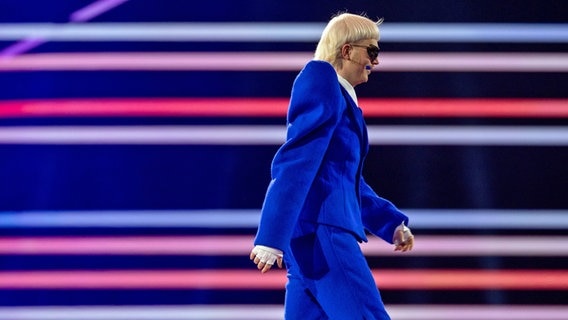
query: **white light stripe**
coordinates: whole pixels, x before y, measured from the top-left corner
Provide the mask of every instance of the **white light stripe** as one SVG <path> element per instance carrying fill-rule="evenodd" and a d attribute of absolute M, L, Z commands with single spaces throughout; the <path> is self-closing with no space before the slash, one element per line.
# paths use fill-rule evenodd
<path fill-rule="evenodd" d="M 478 320 L 482 319 L 487 320 L 557 320 L 566 319 L 566 314 L 568 314 L 568 306 L 519 306 L 497 305 L 492 306 L 466 305 L 398 305 L 387 307 L 393 319 L 402 320 Z"/>
<path fill-rule="evenodd" d="M 132 52 L 121 52 L 109 53 L 44 53 L 23 55 L 12 58 L 0 59 L 0 72 L 15 71 L 62 71 L 66 70 L 97 71 L 105 70 L 174 71 L 298 71 L 313 57 L 313 53 L 307 52 L 157 52 L 150 53 Z M 402 53 L 390 52 L 381 54 L 380 63 L 374 70 L 380 72 L 398 72 L 403 71 L 428 72 L 568 72 L 568 53 L 490 53 L 486 52 L 472 53 Z"/>
<path fill-rule="evenodd" d="M 568 72 L 568 54 L 564 53 L 391 53 L 381 55 L 380 66 L 375 68 L 378 71 L 403 71 L 426 72 L 463 72 L 467 71 L 472 72 Z"/>
<path fill-rule="evenodd" d="M 282 306 L 276 305 L 185 305 L 165 306 L 155 305 L 157 306 L 95 306 L 59 307 L 0 307 L 0 318 L 14 320 L 273 320 L 282 319 L 284 311 Z M 568 306 L 539 305 L 531 306 L 501 305 L 387 305 L 387 310 L 393 319 L 402 320 L 477 320 L 481 319 L 490 320 L 565 320 L 568 313 Z"/>
<path fill-rule="evenodd" d="M 546 146 L 568 146 L 568 127 L 506 126 L 507 127 L 491 126 L 482 127 L 480 126 L 368 126 L 369 143 L 373 145 L 488 145 Z"/>
<path fill-rule="evenodd" d="M 568 256 L 568 236 L 462 236 L 458 235 L 448 236 L 431 236 L 416 234 L 416 240 L 413 250 L 404 254 L 410 256 L 514 256 L 518 257 L 527 256 L 533 257 L 538 256 L 543 257 L 545 256 L 556 257 Z M 394 252 L 390 246 L 386 246 L 384 241 L 376 237 L 368 237 L 368 243 L 361 246 L 364 253 L 368 256 L 394 256 L 401 257 L 398 252 Z"/>
<path fill-rule="evenodd" d="M 119 228 L 125 227 L 136 228 L 152 227 L 165 228 L 257 228 L 259 220 L 260 210 L 149 210 L 147 211 L 35 211 L 13 212 L 0 212 L 0 228 L 31 228 L 35 227 L 50 228 L 114 227 Z M 445 209 L 403 209 L 411 218 L 411 224 L 412 228 L 429 229 L 529 229 L 542 229 L 559 230 L 568 229 L 568 210 L 497 210 L 457 209 L 453 210 Z"/>
<path fill-rule="evenodd" d="M 179 145 L 279 145 L 283 143 L 286 135 L 284 126 L 247 125 L 199 126 L 55 126 L 33 127 L 0 127 L 0 144 L 137 144 L 158 145 L 162 144 Z M 368 126 L 369 144 L 374 145 L 505 145 L 528 146 L 568 146 L 568 127 L 521 126 L 373 126 Z"/>
<path fill-rule="evenodd" d="M 0 128 L 0 143 L 35 144 L 175 144 L 220 145 L 247 144 L 268 145 L 281 144 L 285 138 L 285 126 L 131 126 L 127 127 L 109 126 L 105 127 L 99 126 L 85 126 L 69 127 L 59 126 L 57 127 L 8 127 Z"/>
<path fill-rule="evenodd" d="M 564 43 L 568 42 L 568 24 L 564 24 L 492 23 L 389 23 L 385 22 L 381 27 L 381 41 L 392 42 L 450 42 L 505 43 Z"/>
<path fill-rule="evenodd" d="M 412 224 L 420 228 L 425 229 L 461 228 L 466 229 L 507 229 L 568 229 L 568 211 L 526 210 L 478 210 L 474 209 L 452 210 L 424 209 L 417 210 L 413 209 L 405 210 L 412 219 Z M 540 219 L 551 219 L 548 221 L 537 221 Z"/>
<path fill-rule="evenodd" d="M 156 41 L 163 42 L 180 41 L 215 42 L 219 41 L 238 42 L 244 41 L 251 42 L 310 42 L 317 41 L 326 24 L 319 23 L 92 23 L 79 25 L 75 24 L 40 24 L 0 24 L 0 40 L 14 40 L 30 36 L 42 38 L 52 41 Z"/>
<path fill-rule="evenodd" d="M 236 42 L 317 42 L 325 26 L 324 23 L 240 23 L 223 22 L 225 23 L 100 23 L 78 24 L 0 24 L 0 40 L 17 40 L 30 37 L 37 37 L 52 41 L 188 41 L 215 42 L 219 41 Z M 503 42 L 516 43 L 520 42 L 533 43 L 568 43 L 568 24 L 478 23 L 386 23 L 381 26 L 381 41 L 386 42 L 475 42 L 482 43 Z"/>

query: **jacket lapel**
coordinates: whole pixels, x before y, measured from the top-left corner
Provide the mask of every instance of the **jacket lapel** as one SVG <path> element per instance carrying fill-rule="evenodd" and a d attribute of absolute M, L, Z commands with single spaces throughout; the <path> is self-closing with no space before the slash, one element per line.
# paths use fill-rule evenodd
<path fill-rule="evenodd" d="M 362 143 L 361 144 L 362 154 L 366 154 L 368 150 L 368 135 L 367 130 L 362 111 L 356 104 L 346 90 L 340 85 L 342 93 L 346 101 L 347 107 L 355 120 L 358 129 L 357 133 Z"/>

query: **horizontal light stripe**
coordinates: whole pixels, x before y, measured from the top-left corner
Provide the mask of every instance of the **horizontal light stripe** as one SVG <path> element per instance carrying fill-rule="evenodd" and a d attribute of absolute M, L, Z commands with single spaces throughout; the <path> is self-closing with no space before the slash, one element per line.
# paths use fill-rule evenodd
<path fill-rule="evenodd" d="M 29 54 L 7 59 L 0 59 L 0 72 L 13 71 L 100 71 L 104 70 L 173 71 L 298 71 L 313 57 L 313 53 L 297 52 L 202 52 L 170 53 L 166 52 L 146 53 L 106 53 L 47 53 Z M 568 53 L 382 53 L 379 58 L 380 64 L 374 71 L 393 72 L 555 72 L 568 72 Z"/>
<path fill-rule="evenodd" d="M 482 210 L 471 209 L 459 210 L 419 209 L 405 210 L 411 218 L 411 224 L 424 229 L 439 229 L 450 228 L 473 229 L 557 229 L 559 230 L 568 229 L 568 211 L 562 210 Z M 551 219 L 547 221 L 537 221 L 540 219 Z"/>
<path fill-rule="evenodd" d="M 31 320 L 272 320 L 283 319 L 283 306 L 257 305 L 221 305 L 207 306 L 193 305 L 191 306 L 153 306 L 145 307 L 139 306 L 119 307 L 115 306 L 91 307 L 17 307 L 0 309 L 0 317 L 6 316 L 6 319 Z M 568 308 L 563 306 L 491 306 L 457 305 L 448 306 L 442 305 L 390 305 L 386 307 L 393 319 L 402 320 L 477 320 L 481 319 L 490 320 L 565 320 L 565 314 Z"/>
<path fill-rule="evenodd" d="M 150 41 L 167 42 L 178 41 L 211 42 L 215 41 L 234 42 L 314 42 L 319 38 L 325 26 L 323 23 L 235 23 L 228 22 L 224 23 L 104 23 L 74 24 L 44 24 L 40 23 L 20 24 L 0 24 L 0 40 L 16 40 L 28 37 L 36 37 L 54 41 Z M 551 28 L 548 32 L 556 33 L 555 28 Z M 562 30 L 563 25 L 556 26 Z"/>
<path fill-rule="evenodd" d="M 158 52 L 151 53 L 131 52 L 103 53 L 44 53 L 23 55 L 9 59 L 0 59 L 0 71 L 72 71 L 76 70 L 85 71 L 118 70 L 128 71 L 132 70 L 139 71 L 193 71 L 299 71 L 303 65 L 313 58 L 313 54 L 304 52 L 269 52 L 265 53 L 261 52 Z"/>
<path fill-rule="evenodd" d="M 158 125 L 154 126 L 79 126 L 5 127 L 0 128 L 0 144 L 133 144 L 156 145 L 164 144 L 175 145 L 280 145 L 285 141 L 286 131 L 285 126 L 249 125 L 189 126 L 167 125 Z M 483 145 L 536 146 L 568 146 L 568 127 L 531 126 L 390 126 L 370 125 L 367 130 L 370 145 Z"/>
<path fill-rule="evenodd" d="M 398 252 L 394 252 L 390 246 L 385 246 L 384 240 L 374 237 L 370 237 L 368 244 L 362 244 L 363 252 L 368 256 L 393 256 L 402 257 L 406 255 L 411 256 L 529 256 L 533 257 L 542 256 L 559 257 L 568 256 L 568 236 L 462 236 L 458 235 L 448 236 L 428 236 L 417 233 L 415 236 L 416 241 L 412 251 L 407 252 L 402 255 Z"/>
<path fill-rule="evenodd" d="M 283 307 L 278 305 L 177 305 L 169 306 L 156 305 L 152 306 L 86 306 L 64 307 L 39 307 L 35 306 L 17 307 L 0 307 L 0 318 L 15 320 L 281 320 L 284 313 Z M 507 305 L 387 305 L 386 307 L 391 317 L 398 320 L 483 320 L 565 320 L 568 313 L 568 306 L 546 306 L 541 305 L 529 306 Z"/>
<path fill-rule="evenodd" d="M 174 210 L 122 211 L 35 211 L 13 212 L 0 212 L 0 228 L 77 228 L 108 227 L 145 228 L 149 227 L 160 228 L 254 228 L 258 226 L 260 210 Z M 542 229 L 559 230 L 568 229 L 568 210 L 526 210 L 438 209 L 403 209 L 410 217 L 410 227 L 424 229 L 451 229 L 456 228 L 468 230 L 473 229 Z"/>
<path fill-rule="evenodd" d="M 286 117 L 289 98 L 166 98 L 112 99 L 102 98 L 100 99 L 68 99 L 0 101 L 0 117 L 81 116 L 184 116 L 209 117 Z M 535 117 L 568 118 L 568 99 L 418 99 L 367 98 L 359 97 L 359 103 L 366 117 L 487 117 L 491 118 L 508 117 L 516 118 Z"/>
<path fill-rule="evenodd" d="M 207 255 L 212 256 L 225 255 L 248 256 L 253 244 L 253 236 L 161 236 L 157 237 L 34 237 L 30 238 L 20 237 L 0 237 L 0 254 L 33 255 L 90 255 L 94 254 L 115 255 Z M 432 236 L 416 234 L 416 241 L 413 251 L 402 254 L 392 250 L 392 246 L 382 240 L 375 237 L 369 237 L 369 242 L 361 245 L 362 249 L 367 256 L 395 256 L 399 257 L 412 256 L 548 256 L 558 257 L 568 256 L 568 236 Z"/>
<path fill-rule="evenodd" d="M 325 26 L 325 23 L 237 23 L 225 22 L 223 23 L 100 23 L 78 24 L 0 24 L 0 40 L 16 40 L 29 37 L 39 37 L 52 41 L 185 41 L 210 42 L 222 41 L 231 42 L 317 42 Z M 387 22 L 381 25 L 381 42 L 441 42 L 516 43 L 520 42 L 541 43 L 568 43 L 568 24 L 488 23 L 391 23 Z"/>
<path fill-rule="evenodd" d="M 568 306 L 527 306 L 491 305 L 480 306 L 472 305 L 453 305 L 449 306 L 441 305 L 392 305 L 387 308 L 393 319 L 402 320 L 478 320 L 482 319 L 487 320 L 533 320 L 537 319 L 544 320 L 558 320 L 565 319 L 568 310 Z"/>
<path fill-rule="evenodd" d="M 122 271 L 109 270 L 99 271 L 18 271 L 0 272 L 0 289 L 190 289 L 235 290 L 253 289 L 260 290 L 282 290 L 286 282 L 286 271 L 278 269 L 262 275 L 251 261 L 251 270 L 241 270 L 144 270 Z M 568 271 L 564 270 L 457 270 L 453 269 L 435 270 L 424 269 L 398 270 L 371 270 L 380 289 L 407 290 L 423 290 L 427 289 L 438 290 L 490 290 L 494 289 L 511 290 L 568 290 Z"/>
<path fill-rule="evenodd" d="M 568 127 L 547 127 L 527 126 L 523 127 L 507 126 L 487 126 L 485 127 L 479 126 L 369 126 L 368 131 L 369 143 L 373 145 L 458 145 L 525 146 L 568 146 Z"/>

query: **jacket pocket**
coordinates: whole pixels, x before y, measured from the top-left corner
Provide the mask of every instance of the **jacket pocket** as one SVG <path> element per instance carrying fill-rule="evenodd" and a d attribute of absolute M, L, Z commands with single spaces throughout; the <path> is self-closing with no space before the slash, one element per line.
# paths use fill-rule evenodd
<path fill-rule="evenodd" d="M 321 242 L 318 238 L 317 233 L 315 231 L 295 238 L 291 239 L 291 249 L 297 264 L 303 276 L 307 278 L 316 280 L 321 278 L 329 272 L 329 266 L 324 253 Z"/>

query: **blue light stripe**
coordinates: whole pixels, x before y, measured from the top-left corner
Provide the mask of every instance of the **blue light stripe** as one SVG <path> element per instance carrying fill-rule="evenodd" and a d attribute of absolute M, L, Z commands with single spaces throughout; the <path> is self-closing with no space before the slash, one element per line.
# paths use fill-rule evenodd
<path fill-rule="evenodd" d="M 0 24 L 0 40 L 18 40 L 29 37 L 37 37 L 52 41 L 173 41 L 187 41 L 214 42 L 218 41 L 239 42 L 317 42 L 326 24 L 321 23 L 112 23 L 60 24 L 24 23 L 20 24 Z M 385 22 L 381 27 L 381 41 L 388 42 L 453 42 L 500 43 L 568 43 L 568 24 L 510 23 L 393 23 Z"/>
<path fill-rule="evenodd" d="M 568 43 L 568 24 L 546 24 L 500 23 L 434 23 L 426 24 L 422 23 L 392 24 L 385 23 L 381 28 L 381 41 L 390 42 L 465 42 L 488 43 Z"/>

